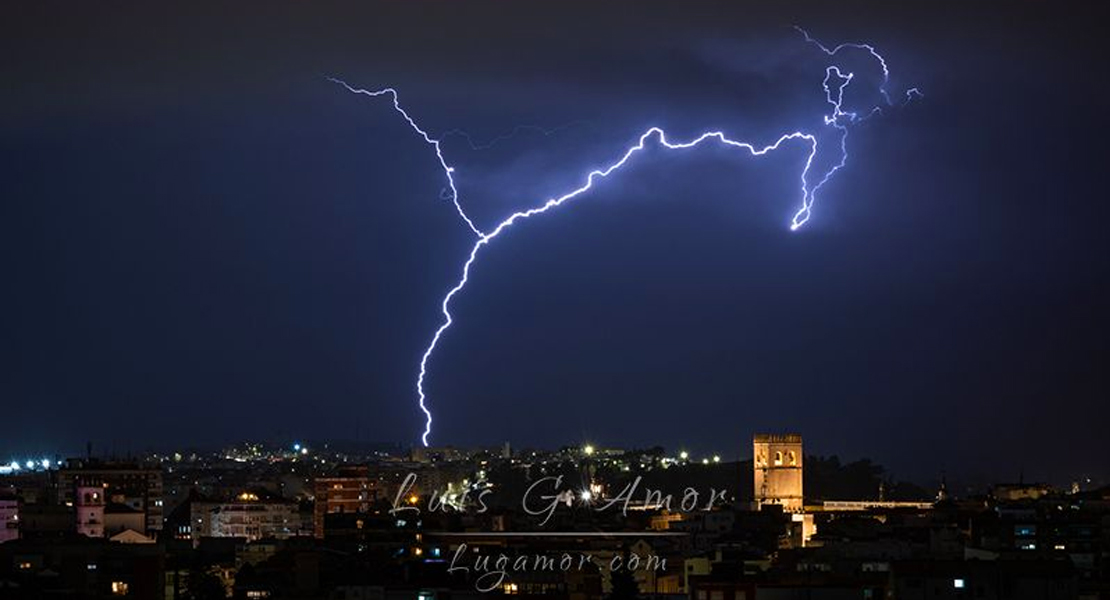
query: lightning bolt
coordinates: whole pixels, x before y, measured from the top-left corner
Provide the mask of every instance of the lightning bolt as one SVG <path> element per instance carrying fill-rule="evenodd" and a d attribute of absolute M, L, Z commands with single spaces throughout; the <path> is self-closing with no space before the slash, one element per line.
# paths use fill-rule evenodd
<path fill-rule="evenodd" d="M 815 46 L 830 57 L 835 57 L 836 54 L 845 49 L 855 49 L 864 51 L 870 54 L 881 66 L 883 77 L 879 90 L 887 104 L 893 104 L 886 88 L 888 87 L 890 76 L 890 71 L 886 61 L 883 56 L 879 54 L 873 46 L 869 44 L 859 43 L 843 43 L 836 46 L 831 49 L 809 35 L 808 31 L 799 26 L 795 25 L 794 29 L 803 35 L 805 41 Z"/>
<path fill-rule="evenodd" d="M 580 186 L 560 196 L 550 198 L 538 206 L 513 213 L 486 233 L 478 228 L 462 208 L 453 175 L 454 169 L 445 160 L 441 143 L 444 138 L 453 135 L 464 137 L 475 150 L 487 148 L 526 129 L 537 129 L 546 135 L 555 132 L 532 126 L 519 126 L 485 144 L 475 144 L 470 136 L 461 130 L 450 130 L 437 139 L 431 137 L 400 104 L 397 91 L 392 88 L 369 90 L 354 87 L 337 78 L 329 77 L 329 81 L 342 86 L 350 92 L 371 97 L 390 96 L 395 109 L 421 138 L 433 148 L 447 181 L 442 197 L 452 202 L 458 214 L 477 237 L 462 268 L 461 277 L 442 299 L 441 310 L 443 319 L 421 357 L 416 384 L 419 407 L 426 419 L 421 441 L 426 447 L 432 430 L 433 416 L 427 405 L 427 397 L 424 386 L 430 360 L 442 337 L 455 321 L 450 311 L 451 302 L 467 285 L 471 270 L 483 249 L 516 223 L 550 211 L 587 193 L 599 181 L 618 171 L 651 143 L 668 150 L 689 149 L 709 141 L 742 151 L 753 157 L 763 156 L 790 142 L 799 142 L 808 147 L 805 164 L 799 177 L 801 204 L 791 220 L 790 228 L 793 232 L 808 222 L 817 193 L 847 162 L 847 139 L 850 124 L 857 123 L 882 112 L 880 105 L 873 107 L 864 114 L 844 110 L 844 92 L 853 79 L 853 73 L 841 71 L 837 66 L 827 66 L 822 84 L 830 110 L 823 122 L 839 134 L 839 161 L 824 170 L 817 182 L 811 184 L 810 174 L 818 149 L 818 137 L 814 134 L 798 131 L 782 134 L 772 143 L 760 146 L 744 141 L 735 140 L 718 131 L 709 131 L 687 141 L 671 142 L 664 130 L 658 127 L 650 127 L 612 163 L 589 172 Z M 881 66 L 883 77 L 879 90 L 887 105 L 894 105 L 887 90 L 890 74 L 886 60 L 870 44 L 846 43 L 829 48 L 810 36 L 805 29 L 794 27 L 807 41 L 832 58 L 845 49 L 861 50 L 870 54 Z M 916 87 L 906 90 L 904 104 L 922 95 Z"/>
<path fill-rule="evenodd" d="M 452 202 L 457 212 L 466 224 L 477 236 L 482 237 L 483 233 L 466 214 L 460 203 L 457 187 L 453 177 L 454 169 L 447 163 L 443 153 L 441 139 L 432 138 L 428 132 L 420 127 L 399 102 L 399 96 L 396 90 L 391 87 L 373 91 L 354 88 L 342 80 L 332 77 L 327 77 L 328 80 L 344 87 L 352 93 L 373 97 L 390 96 L 395 111 L 399 113 L 408 124 L 425 142 L 433 147 L 434 151 L 447 180 L 447 187 L 442 197 Z"/>

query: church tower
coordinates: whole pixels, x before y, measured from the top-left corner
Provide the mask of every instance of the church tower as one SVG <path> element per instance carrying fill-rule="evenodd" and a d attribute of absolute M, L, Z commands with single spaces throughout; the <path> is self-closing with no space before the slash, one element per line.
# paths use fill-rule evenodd
<path fill-rule="evenodd" d="M 75 502 L 77 524 L 76 529 L 79 534 L 91 537 L 104 537 L 105 486 L 97 482 L 78 482 L 76 487 Z"/>
<path fill-rule="evenodd" d="M 758 508 L 767 505 L 781 505 L 785 512 L 801 513 L 803 509 L 803 463 L 802 436 L 795 434 L 756 434 L 753 438 L 754 499 Z"/>

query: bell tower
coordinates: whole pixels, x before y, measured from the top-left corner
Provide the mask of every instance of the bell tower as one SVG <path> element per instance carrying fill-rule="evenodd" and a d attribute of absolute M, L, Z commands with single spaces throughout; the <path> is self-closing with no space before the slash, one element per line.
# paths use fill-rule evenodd
<path fill-rule="evenodd" d="M 802 437 L 797 434 L 756 434 L 753 438 L 753 450 L 754 496 L 757 507 L 768 505 L 781 505 L 785 512 L 799 513 L 803 511 L 803 460 Z"/>

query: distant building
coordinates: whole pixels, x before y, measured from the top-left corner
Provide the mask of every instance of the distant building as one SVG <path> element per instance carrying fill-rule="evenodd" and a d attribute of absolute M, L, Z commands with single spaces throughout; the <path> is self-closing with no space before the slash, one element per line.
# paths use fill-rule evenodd
<path fill-rule="evenodd" d="M 782 505 L 784 511 L 797 513 L 803 511 L 803 459 L 802 436 L 795 434 L 756 434 L 753 438 L 754 495 L 757 506 L 774 505 Z"/>
<path fill-rule="evenodd" d="M 104 533 L 108 538 L 127 531 L 131 531 L 141 534 L 145 528 L 145 516 L 143 512 L 128 505 L 110 501 L 104 508 Z"/>
<path fill-rule="evenodd" d="M 20 509 L 19 516 L 19 526 L 20 538 L 24 538 L 44 536 L 51 537 L 73 532 L 75 521 L 75 507 L 43 504 L 23 504 Z"/>
<path fill-rule="evenodd" d="M 104 537 L 104 516 L 105 506 L 104 487 L 100 485 L 78 485 L 75 489 L 76 529 L 77 533 L 89 537 L 100 538 Z"/>
<path fill-rule="evenodd" d="M 58 470 L 58 500 L 60 504 L 75 504 L 74 494 L 78 485 L 98 483 L 107 485 L 108 501 L 124 504 L 145 514 L 144 533 L 161 531 L 163 524 L 163 480 L 161 468 L 156 466 L 117 462 L 105 462 L 94 459 L 69 459 L 66 468 Z"/>
<path fill-rule="evenodd" d="M 451 447 L 433 447 L 415 446 L 411 452 L 411 461 L 422 463 L 434 462 L 438 463 L 443 462 L 452 462 L 461 460 L 465 458 L 465 454 L 462 450 Z"/>
<path fill-rule="evenodd" d="M 1025 500 L 1037 500 L 1051 495 L 1054 491 L 1050 485 L 1041 483 L 1024 484 L 1026 483 L 1008 484 L 994 484 L 991 490 L 991 495 L 995 500 L 1007 502 L 1013 502 Z"/>
<path fill-rule="evenodd" d="M 314 482 L 314 535 L 318 538 L 324 537 L 326 516 L 330 514 L 344 513 L 349 514 L 363 514 L 369 512 L 371 505 L 377 500 L 378 488 L 376 479 L 371 479 L 367 467 L 352 467 L 341 470 L 337 476 L 317 477 Z"/>
<path fill-rule="evenodd" d="M 290 500 L 269 495 L 261 491 L 256 492 L 246 491 L 227 501 L 193 500 L 190 507 L 191 523 L 191 536 L 195 543 L 204 537 L 237 537 L 252 541 L 268 537 L 282 539 L 291 537 L 299 530 L 300 522 L 296 503 Z"/>
<path fill-rule="evenodd" d="M 812 508 L 809 510 L 818 510 L 828 512 L 862 512 L 888 510 L 904 510 L 927 511 L 934 507 L 934 502 L 900 501 L 874 501 L 870 500 L 856 501 L 833 501 L 827 500 L 822 502 L 819 508 Z"/>
<path fill-rule="evenodd" d="M 0 543 L 17 539 L 20 537 L 19 504 L 19 500 L 14 497 L 0 497 Z"/>

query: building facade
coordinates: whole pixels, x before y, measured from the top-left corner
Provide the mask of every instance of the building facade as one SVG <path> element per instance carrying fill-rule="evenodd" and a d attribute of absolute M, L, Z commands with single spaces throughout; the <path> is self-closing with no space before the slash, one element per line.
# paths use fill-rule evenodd
<path fill-rule="evenodd" d="M 87 484 L 80 484 L 75 487 L 75 499 L 74 503 L 76 516 L 76 533 L 90 537 L 100 538 L 104 537 L 104 516 L 105 506 L 104 489 L 103 485 Z"/>
<path fill-rule="evenodd" d="M 219 502 L 197 501 L 191 503 L 191 537 L 195 543 L 203 537 L 240 537 L 250 541 L 266 538 L 285 539 L 297 534 L 301 525 L 296 503 L 282 498 L 266 497 L 254 492 L 243 492 L 231 500 Z"/>
<path fill-rule="evenodd" d="M 18 539 L 20 535 L 19 504 L 18 498 L 12 497 L 0 497 L 0 543 Z"/>
<path fill-rule="evenodd" d="M 97 482 L 106 485 L 107 501 L 126 505 L 144 514 L 144 533 L 155 533 L 161 530 L 163 525 L 163 480 L 161 468 L 157 466 L 115 462 L 107 462 L 94 459 L 69 459 L 66 468 L 58 470 L 58 500 L 60 504 L 76 504 L 75 491 L 79 485 Z"/>
<path fill-rule="evenodd" d="M 795 434 L 756 434 L 753 438 L 754 499 L 757 506 L 780 505 L 787 512 L 801 513 L 803 509 L 803 457 L 802 436 Z"/>
<path fill-rule="evenodd" d="M 323 539 L 325 532 L 325 521 L 328 514 L 360 514 L 369 512 L 372 504 L 377 500 L 378 488 L 376 479 L 370 478 L 367 467 L 352 467 L 340 471 L 336 476 L 316 478 L 314 482 L 314 536 Z"/>

